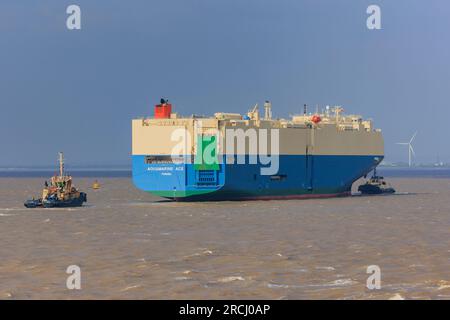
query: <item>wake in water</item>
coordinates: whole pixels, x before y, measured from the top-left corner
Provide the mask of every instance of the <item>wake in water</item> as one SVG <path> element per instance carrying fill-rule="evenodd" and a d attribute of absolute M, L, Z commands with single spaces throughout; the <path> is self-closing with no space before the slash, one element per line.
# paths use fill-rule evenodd
<path fill-rule="evenodd" d="M 420 194 L 418 193 L 412 192 L 400 192 L 379 194 L 363 194 L 360 192 L 352 192 L 351 197 L 382 197 L 399 196 L 403 196 L 408 195 L 410 196 Z M 428 194 L 426 193 L 420 193 L 421 194 Z"/>

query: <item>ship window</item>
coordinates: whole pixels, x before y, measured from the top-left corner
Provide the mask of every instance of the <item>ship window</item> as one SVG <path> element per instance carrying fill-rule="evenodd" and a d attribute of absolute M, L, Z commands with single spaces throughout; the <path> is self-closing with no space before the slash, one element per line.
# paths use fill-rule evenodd
<path fill-rule="evenodd" d="M 276 175 L 270 176 L 270 180 L 275 181 L 282 181 L 286 180 L 287 176 L 288 175 L 281 174 L 283 175 Z"/>

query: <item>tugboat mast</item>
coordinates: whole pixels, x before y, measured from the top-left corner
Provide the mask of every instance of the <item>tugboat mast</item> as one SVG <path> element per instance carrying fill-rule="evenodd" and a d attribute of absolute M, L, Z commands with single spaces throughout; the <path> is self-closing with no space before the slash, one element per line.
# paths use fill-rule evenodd
<path fill-rule="evenodd" d="M 64 173 L 64 162 L 63 153 L 61 152 L 59 152 L 59 163 L 60 177 L 62 177 Z"/>

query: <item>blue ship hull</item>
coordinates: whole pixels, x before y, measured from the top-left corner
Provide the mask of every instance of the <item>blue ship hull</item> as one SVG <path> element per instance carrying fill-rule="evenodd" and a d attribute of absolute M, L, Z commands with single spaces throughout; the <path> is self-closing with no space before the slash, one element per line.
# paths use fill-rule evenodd
<path fill-rule="evenodd" d="M 337 155 L 279 155 L 279 169 L 277 175 L 265 176 L 260 174 L 261 164 L 249 164 L 248 156 L 244 164 L 218 164 L 218 170 L 200 170 L 193 164 L 177 163 L 146 164 L 144 155 L 133 155 L 133 183 L 140 189 L 169 199 L 188 201 L 265 199 L 280 199 L 326 197 L 341 196 L 349 195 L 353 182 L 370 172 L 381 162 L 383 156 Z"/>
<path fill-rule="evenodd" d="M 28 208 L 35 208 L 40 207 L 49 208 L 62 207 L 60 208 L 71 207 L 77 207 L 82 206 L 84 202 L 87 202 L 87 197 L 86 193 L 82 192 L 80 192 L 80 196 L 79 197 L 68 200 L 59 200 L 55 198 L 45 199 L 46 200 L 38 199 L 34 199 L 25 201 L 24 206 Z"/>
<path fill-rule="evenodd" d="M 79 197 L 68 200 L 48 199 L 42 201 L 43 206 L 46 208 L 53 208 L 58 207 L 62 208 L 69 207 L 77 207 L 82 206 L 84 202 L 87 202 L 87 197 L 86 193 L 82 192 L 81 192 Z"/>

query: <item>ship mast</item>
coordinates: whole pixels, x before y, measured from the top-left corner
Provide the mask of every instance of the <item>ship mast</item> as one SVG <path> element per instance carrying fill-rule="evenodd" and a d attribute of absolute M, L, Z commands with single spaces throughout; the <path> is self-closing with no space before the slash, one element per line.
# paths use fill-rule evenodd
<path fill-rule="evenodd" d="M 267 99 L 264 104 L 265 114 L 264 119 L 267 120 L 271 120 L 272 118 L 271 104 L 269 100 L 268 102 Z"/>
<path fill-rule="evenodd" d="M 62 177 L 64 173 L 64 162 L 63 153 L 61 152 L 59 152 L 59 165 L 60 177 Z"/>

